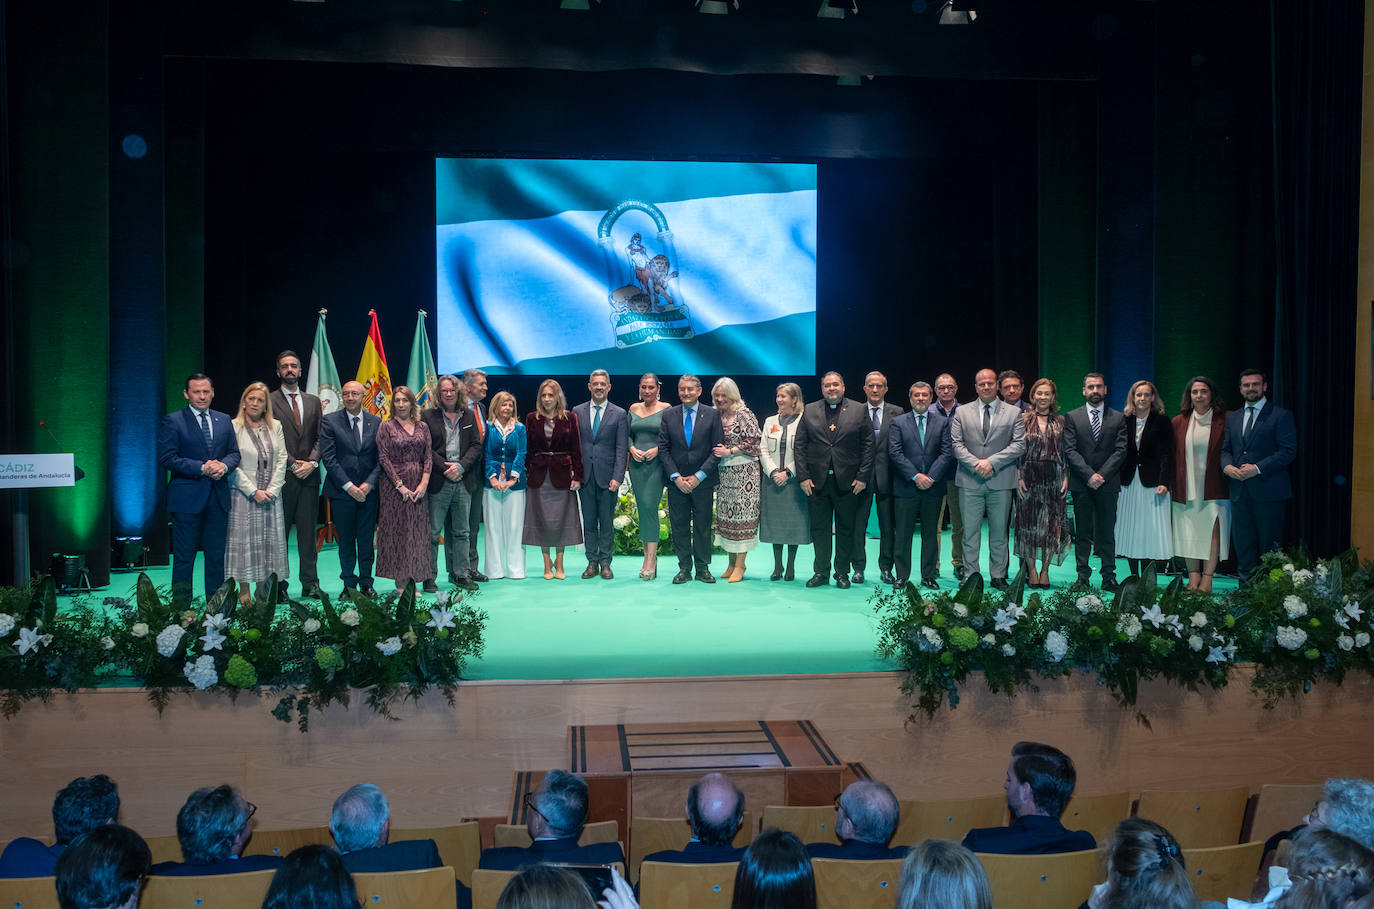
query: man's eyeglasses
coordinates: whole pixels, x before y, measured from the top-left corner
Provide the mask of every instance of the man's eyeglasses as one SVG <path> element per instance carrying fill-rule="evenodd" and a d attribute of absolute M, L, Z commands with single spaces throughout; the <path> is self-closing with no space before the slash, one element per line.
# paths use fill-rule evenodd
<path fill-rule="evenodd" d="M 547 823 L 548 818 L 541 813 L 535 805 L 534 795 L 531 793 L 526 793 L 522 800 L 522 804 L 526 810 L 533 813 L 544 819 Z"/>

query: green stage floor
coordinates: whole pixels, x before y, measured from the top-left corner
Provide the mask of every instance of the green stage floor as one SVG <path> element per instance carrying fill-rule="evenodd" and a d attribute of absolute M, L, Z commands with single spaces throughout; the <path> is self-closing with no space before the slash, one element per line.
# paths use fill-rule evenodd
<path fill-rule="evenodd" d="M 746 578 L 738 584 L 670 583 L 677 566 L 672 554 L 659 560 L 659 577 L 651 583 L 638 579 L 641 556 L 615 557 L 613 580 L 579 578 L 587 563 L 580 550 L 569 549 L 565 555 L 566 580 L 543 580 L 539 550 L 526 546 L 527 579 L 483 583 L 475 602 L 488 612 L 485 656 L 470 666 L 467 677 L 474 680 L 624 678 L 870 672 L 896 668 L 875 656 L 876 622 L 870 599 L 878 580 L 876 540 L 868 540 L 867 584 L 842 591 L 832 585 L 808 590 L 804 585 L 812 570 L 812 547 L 800 547 L 795 582 L 770 582 L 772 546 L 763 545 L 749 554 Z M 336 546 L 328 545 L 320 552 L 318 566 L 324 590 L 333 597 L 341 591 Z M 97 597 L 130 595 L 137 573 L 114 573 L 109 587 L 96 592 Z M 1051 571 L 1055 586 L 1070 584 L 1075 578 L 1072 553 L 1063 565 Z M 942 589 L 956 587 L 948 561 L 949 533 L 942 536 Z M 156 586 L 170 585 L 170 567 L 154 567 L 147 570 Z M 722 554 L 713 558 L 712 572 L 724 571 L 728 558 Z M 202 595 L 200 566 L 195 573 L 196 595 Z M 382 594 L 394 585 L 378 580 L 376 587 Z M 1218 577 L 1218 592 L 1235 584 Z M 1119 566 L 1118 578 L 1127 575 L 1124 560 Z M 299 595 L 299 584 L 291 580 L 292 595 Z M 297 574 L 292 544 L 292 579 Z"/>

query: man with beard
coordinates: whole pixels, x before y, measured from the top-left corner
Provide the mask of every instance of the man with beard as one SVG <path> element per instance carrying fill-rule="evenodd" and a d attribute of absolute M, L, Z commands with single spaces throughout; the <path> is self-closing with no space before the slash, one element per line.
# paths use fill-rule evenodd
<path fill-rule="evenodd" d="M 1238 573 L 1242 582 L 1246 581 L 1258 565 L 1260 556 L 1266 551 L 1282 548 L 1286 503 L 1292 496 L 1289 466 L 1295 458 L 1297 446 L 1295 423 L 1291 412 L 1267 401 L 1267 378 L 1261 370 L 1245 369 L 1240 376 L 1240 391 L 1245 406 L 1228 413 L 1220 458 L 1223 471 L 1230 479 L 1230 498 L 1232 505 L 1232 537 L 1236 552 Z"/>
<path fill-rule="evenodd" d="M 1073 497 L 1077 585 L 1088 585 L 1091 573 L 1090 558 L 1095 550 L 1100 562 L 1101 588 L 1106 591 L 1115 591 L 1115 525 L 1120 483 L 1119 471 L 1126 455 L 1125 419 L 1123 413 L 1105 405 L 1107 386 L 1102 373 L 1088 373 L 1084 380 L 1083 393 L 1087 404 L 1065 415 L 1063 434 L 1065 457 L 1069 467 L 1068 488 Z"/>
<path fill-rule="evenodd" d="M 316 528 L 321 480 L 319 470 L 319 439 L 322 420 L 322 405 L 318 396 L 300 390 L 301 362 L 295 351 L 285 350 L 277 356 L 276 369 L 281 385 L 271 396 L 273 413 L 281 422 L 288 460 L 282 495 L 287 534 L 294 527 L 297 539 L 298 573 L 304 597 L 320 597 L 317 569 Z"/>
<path fill-rule="evenodd" d="M 798 422 L 794 447 L 799 485 L 806 495 L 815 555 L 813 577 L 805 583 L 808 588 L 829 584 L 832 546 L 832 521 L 834 526 L 834 566 L 836 586 L 844 590 L 851 586 L 850 573 L 859 496 L 871 481 L 875 434 L 862 404 L 844 398 L 845 384 L 839 373 L 832 371 L 822 377 L 822 400 L 806 405 Z"/>

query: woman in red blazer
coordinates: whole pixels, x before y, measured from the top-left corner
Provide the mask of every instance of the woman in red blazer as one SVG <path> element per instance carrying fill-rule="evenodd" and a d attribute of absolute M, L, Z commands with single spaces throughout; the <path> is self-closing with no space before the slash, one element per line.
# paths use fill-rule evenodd
<path fill-rule="evenodd" d="M 522 540 L 524 544 L 539 546 L 543 555 L 545 579 L 564 579 L 563 555 L 565 546 L 582 544 L 583 540 L 576 493 L 584 479 L 577 419 L 567 410 L 566 399 L 558 382 L 548 378 L 538 388 L 537 409 L 526 416 L 527 444 L 526 464 L 528 487 L 524 527 Z M 551 559 L 550 548 L 556 549 Z"/>
<path fill-rule="evenodd" d="M 1174 464 L 1175 479 L 1171 486 L 1173 501 L 1173 538 L 1175 555 L 1186 560 L 1189 576 L 1188 591 L 1210 593 L 1217 564 L 1228 556 L 1230 529 L 1229 481 L 1222 471 L 1220 457 L 1225 428 L 1225 405 L 1214 382 L 1205 376 L 1195 376 L 1186 384 L 1179 415 L 1173 419 L 1175 450 Z"/>

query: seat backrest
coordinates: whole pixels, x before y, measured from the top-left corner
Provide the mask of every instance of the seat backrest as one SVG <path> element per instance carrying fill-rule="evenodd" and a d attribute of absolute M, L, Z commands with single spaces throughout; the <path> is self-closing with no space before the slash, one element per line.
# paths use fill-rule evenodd
<path fill-rule="evenodd" d="M 139 903 L 140 909 L 239 909 L 261 906 L 275 871 L 264 870 L 234 874 L 193 876 L 151 876 L 147 878 Z"/>
<path fill-rule="evenodd" d="M 33 877 L 35 878 L 0 879 L 0 900 L 6 909 L 59 909 L 60 904 L 56 893 L 54 877 Z"/>
<path fill-rule="evenodd" d="M 1184 849 L 1238 844 L 1249 795 L 1248 787 L 1242 787 L 1190 790 L 1146 790 L 1141 793 L 1137 809 L 1137 816 L 1151 820 L 1165 827 Z"/>
<path fill-rule="evenodd" d="M 817 889 L 818 909 L 892 909 L 896 901 L 903 860 L 895 859 L 860 861 L 829 859 L 814 859 L 812 863 Z"/>
<path fill-rule="evenodd" d="M 578 844 L 583 846 L 596 843 L 619 842 L 618 824 L 615 820 L 585 823 Z M 523 848 L 531 846 L 532 840 L 525 825 L 498 824 L 494 831 L 494 847 L 518 847 Z"/>
<path fill-rule="evenodd" d="M 1230 898 L 1249 900 L 1263 850 L 1263 841 L 1227 846 L 1185 849 L 1184 855 L 1188 872 L 1199 900 L 1213 900 L 1224 904 Z"/>
<path fill-rule="evenodd" d="M 1305 785 L 1284 785 L 1266 784 L 1261 787 L 1248 839 L 1262 843 L 1274 834 L 1298 826 L 1322 796 L 1323 783 Z"/>
<path fill-rule="evenodd" d="M 145 841 L 149 848 L 154 864 L 166 861 L 182 861 L 182 855 L 179 841 L 176 835 L 146 836 Z"/>
<path fill-rule="evenodd" d="M 432 839 L 437 845 L 441 861 L 454 869 L 457 880 L 467 886 L 471 887 L 472 873 L 480 858 L 480 842 L 479 823 L 472 822 L 437 828 L 392 828 L 389 837 L 391 842 Z"/>
<path fill-rule="evenodd" d="M 803 843 L 838 843 L 835 832 L 836 810 L 833 805 L 817 806 L 777 806 L 769 805 L 763 809 L 762 824 L 764 829 L 775 828 L 793 833 L 799 837 Z"/>
<path fill-rule="evenodd" d="M 355 873 L 353 877 L 361 905 L 368 907 L 391 907 L 395 909 L 452 909 L 457 903 L 456 879 L 453 868 L 445 866 L 440 868 L 405 871 L 373 873 Z"/>
<path fill-rule="evenodd" d="M 890 843 L 894 846 L 911 845 L 933 838 L 959 842 L 973 828 L 1002 826 L 1005 822 L 1007 808 L 1005 795 L 959 799 L 926 801 L 899 801 L 899 824 Z"/>
<path fill-rule="evenodd" d="M 284 857 L 296 849 L 308 845 L 318 845 L 333 846 L 334 842 L 329 826 L 279 830 L 255 830 L 243 852 L 244 855 L 272 855 Z"/>
<path fill-rule="evenodd" d="M 499 870 L 478 868 L 473 870 L 472 887 L 472 909 L 495 909 L 501 893 L 508 882 L 518 872 L 510 870 Z"/>
<path fill-rule="evenodd" d="M 733 896 L 733 884 L 738 866 L 738 862 L 705 864 L 678 864 L 645 861 L 641 866 L 639 886 L 640 904 L 648 909 L 729 909 Z"/>
<path fill-rule="evenodd" d="M 1091 796 L 1073 795 L 1061 816 L 1062 823 L 1067 830 L 1088 830 L 1099 844 L 1110 843 L 1120 822 L 1129 817 L 1131 803 L 1130 792 L 1122 792 Z"/>
<path fill-rule="evenodd" d="M 1085 903 L 1093 887 L 1104 879 L 1105 871 L 1099 850 L 1043 855 L 1006 855 L 978 853 L 977 857 L 988 875 L 994 906 L 1015 906 L 1021 909 L 1070 909 Z"/>
<path fill-rule="evenodd" d="M 631 836 L 629 861 L 630 880 L 637 881 L 639 876 L 639 866 L 646 856 L 663 850 L 682 850 L 691 839 L 690 828 L 685 818 L 637 818 L 632 819 L 630 827 Z M 733 846 L 745 848 L 752 840 L 753 821 L 751 811 L 745 810 L 741 825 L 733 840 Z"/>

